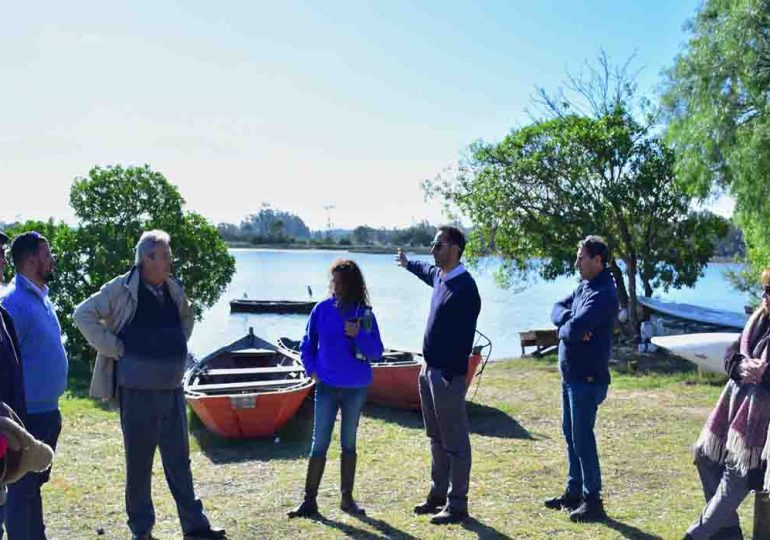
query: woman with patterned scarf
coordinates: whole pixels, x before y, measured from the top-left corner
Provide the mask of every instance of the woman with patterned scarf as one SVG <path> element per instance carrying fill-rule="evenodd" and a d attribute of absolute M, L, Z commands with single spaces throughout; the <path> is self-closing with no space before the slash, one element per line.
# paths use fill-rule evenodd
<path fill-rule="evenodd" d="M 685 539 L 699 540 L 712 538 L 727 539 L 743 539 L 737 509 L 751 490 L 770 488 L 770 476 L 767 472 L 768 442 L 768 425 L 770 421 L 770 372 L 767 368 L 768 352 L 768 335 L 770 331 L 770 268 L 766 268 L 761 275 L 763 290 L 761 305 L 748 320 L 739 339 L 725 352 L 725 368 L 730 378 L 708 419 L 694 447 L 694 455 L 707 503 L 700 515 L 688 529 Z"/>

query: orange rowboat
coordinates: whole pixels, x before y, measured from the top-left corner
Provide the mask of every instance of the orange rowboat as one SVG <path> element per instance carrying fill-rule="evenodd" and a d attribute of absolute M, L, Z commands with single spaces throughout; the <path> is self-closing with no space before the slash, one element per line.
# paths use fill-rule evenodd
<path fill-rule="evenodd" d="M 418 386 L 418 378 L 424 359 L 421 353 L 392 349 L 386 349 L 381 358 L 371 361 L 372 373 L 372 382 L 368 389 L 367 400 L 372 403 L 412 410 L 420 410 L 420 400 Z M 469 363 L 466 381 L 468 387 L 482 362 L 482 350 L 489 345 L 474 346 L 473 352 L 469 358 Z M 281 338 L 278 343 L 279 349 L 288 353 L 298 354 L 299 348 L 299 342 L 285 338 Z"/>
<path fill-rule="evenodd" d="M 298 355 L 278 348 L 254 335 L 251 328 L 248 335 L 212 353 L 190 367 L 185 374 L 183 384 L 187 402 L 209 431 L 226 438 L 250 438 L 271 436 L 282 427 L 296 412 L 315 384 L 306 376 Z"/>

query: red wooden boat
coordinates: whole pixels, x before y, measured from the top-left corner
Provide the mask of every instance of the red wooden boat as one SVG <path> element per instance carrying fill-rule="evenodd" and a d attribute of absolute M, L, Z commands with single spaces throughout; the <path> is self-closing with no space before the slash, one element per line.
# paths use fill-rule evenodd
<path fill-rule="evenodd" d="M 372 381 L 367 394 L 367 400 L 372 403 L 412 410 L 420 410 L 420 400 L 418 386 L 418 378 L 424 359 L 422 354 L 404 350 L 386 349 L 381 358 L 371 361 L 372 373 Z M 468 387 L 482 362 L 482 350 L 489 345 L 475 346 L 473 352 L 469 358 L 469 363 L 466 381 Z M 279 349 L 298 354 L 299 348 L 299 342 L 285 338 L 281 338 L 278 343 Z"/>
<path fill-rule="evenodd" d="M 183 382 L 187 402 L 208 430 L 227 438 L 249 438 L 270 436 L 282 427 L 296 412 L 315 383 L 306 376 L 298 355 L 278 348 L 254 335 L 251 328 L 248 335 L 212 353 L 193 365 L 186 371 Z"/>

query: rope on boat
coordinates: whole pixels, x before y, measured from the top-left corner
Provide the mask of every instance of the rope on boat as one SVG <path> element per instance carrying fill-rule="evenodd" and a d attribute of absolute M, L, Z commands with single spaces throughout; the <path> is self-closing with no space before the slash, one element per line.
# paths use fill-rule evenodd
<path fill-rule="evenodd" d="M 473 348 L 473 352 L 479 351 L 479 355 L 485 349 L 487 349 L 486 355 L 482 356 L 481 369 L 474 376 L 477 380 L 476 387 L 470 401 L 473 402 L 480 385 L 482 375 L 492 352 L 492 342 L 487 336 L 478 330 L 476 330 L 477 336 Z M 486 342 L 480 345 L 479 342 L 483 339 Z"/>

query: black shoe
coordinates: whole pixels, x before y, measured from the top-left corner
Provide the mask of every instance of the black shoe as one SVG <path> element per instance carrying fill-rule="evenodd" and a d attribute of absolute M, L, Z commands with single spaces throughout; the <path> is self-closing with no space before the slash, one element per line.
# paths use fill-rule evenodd
<path fill-rule="evenodd" d="M 224 529 L 213 528 L 209 527 L 210 528 L 203 529 L 189 533 L 184 534 L 184 540 L 222 540 L 228 538 Z"/>
<path fill-rule="evenodd" d="M 556 497 L 543 501 L 546 508 L 557 510 L 566 509 L 571 510 L 569 511 L 576 510 L 582 502 L 582 496 L 570 494 L 565 491 L 564 493 Z"/>
<path fill-rule="evenodd" d="M 452 509 L 448 506 L 446 506 L 437 514 L 430 518 L 430 523 L 438 525 L 451 524 L 460 523 L 468 519 L 469 515 L 467 510 L 458 510 Z"/>
<path fill-rule="evenodd" d="M 446 498 L 438 498 L 428 497 L 428 499 L 423 503 L 415 506 L 413 509 L 414 514 L 420 515 L 435 514 L 441 511 L 446 504 Z"/>
<path fill-rule="evenodd" d="M 289 519 L 297 517 L 310 517 L 318 515 L 318 509 L 317 502 L 315 497 L 311 498 L 306 497 L 301 504 L 294 509 L 288 512 L 287 515 Z"/>
<path fill-rule="evenodd" d="M 589 499 L 582 502 L 578 508 L 571 512 L 569 516 L 571 521 L 576 522 L 595 522 L 602 521 L 607 518 L 607 516 L 603 507 L 603 503 L 601 499 Z"/>
<path fill-rule="evenodd" d="M 326 456 L 311 456 L 308 461 L 304 495 L 302 503 L 294 509 L 287 513 L 288 518 L 303 517 L 312 517 L 318 515 L 318 508 L 316 500 L 319 486 L 324 472 L 326 461 Z"/>

